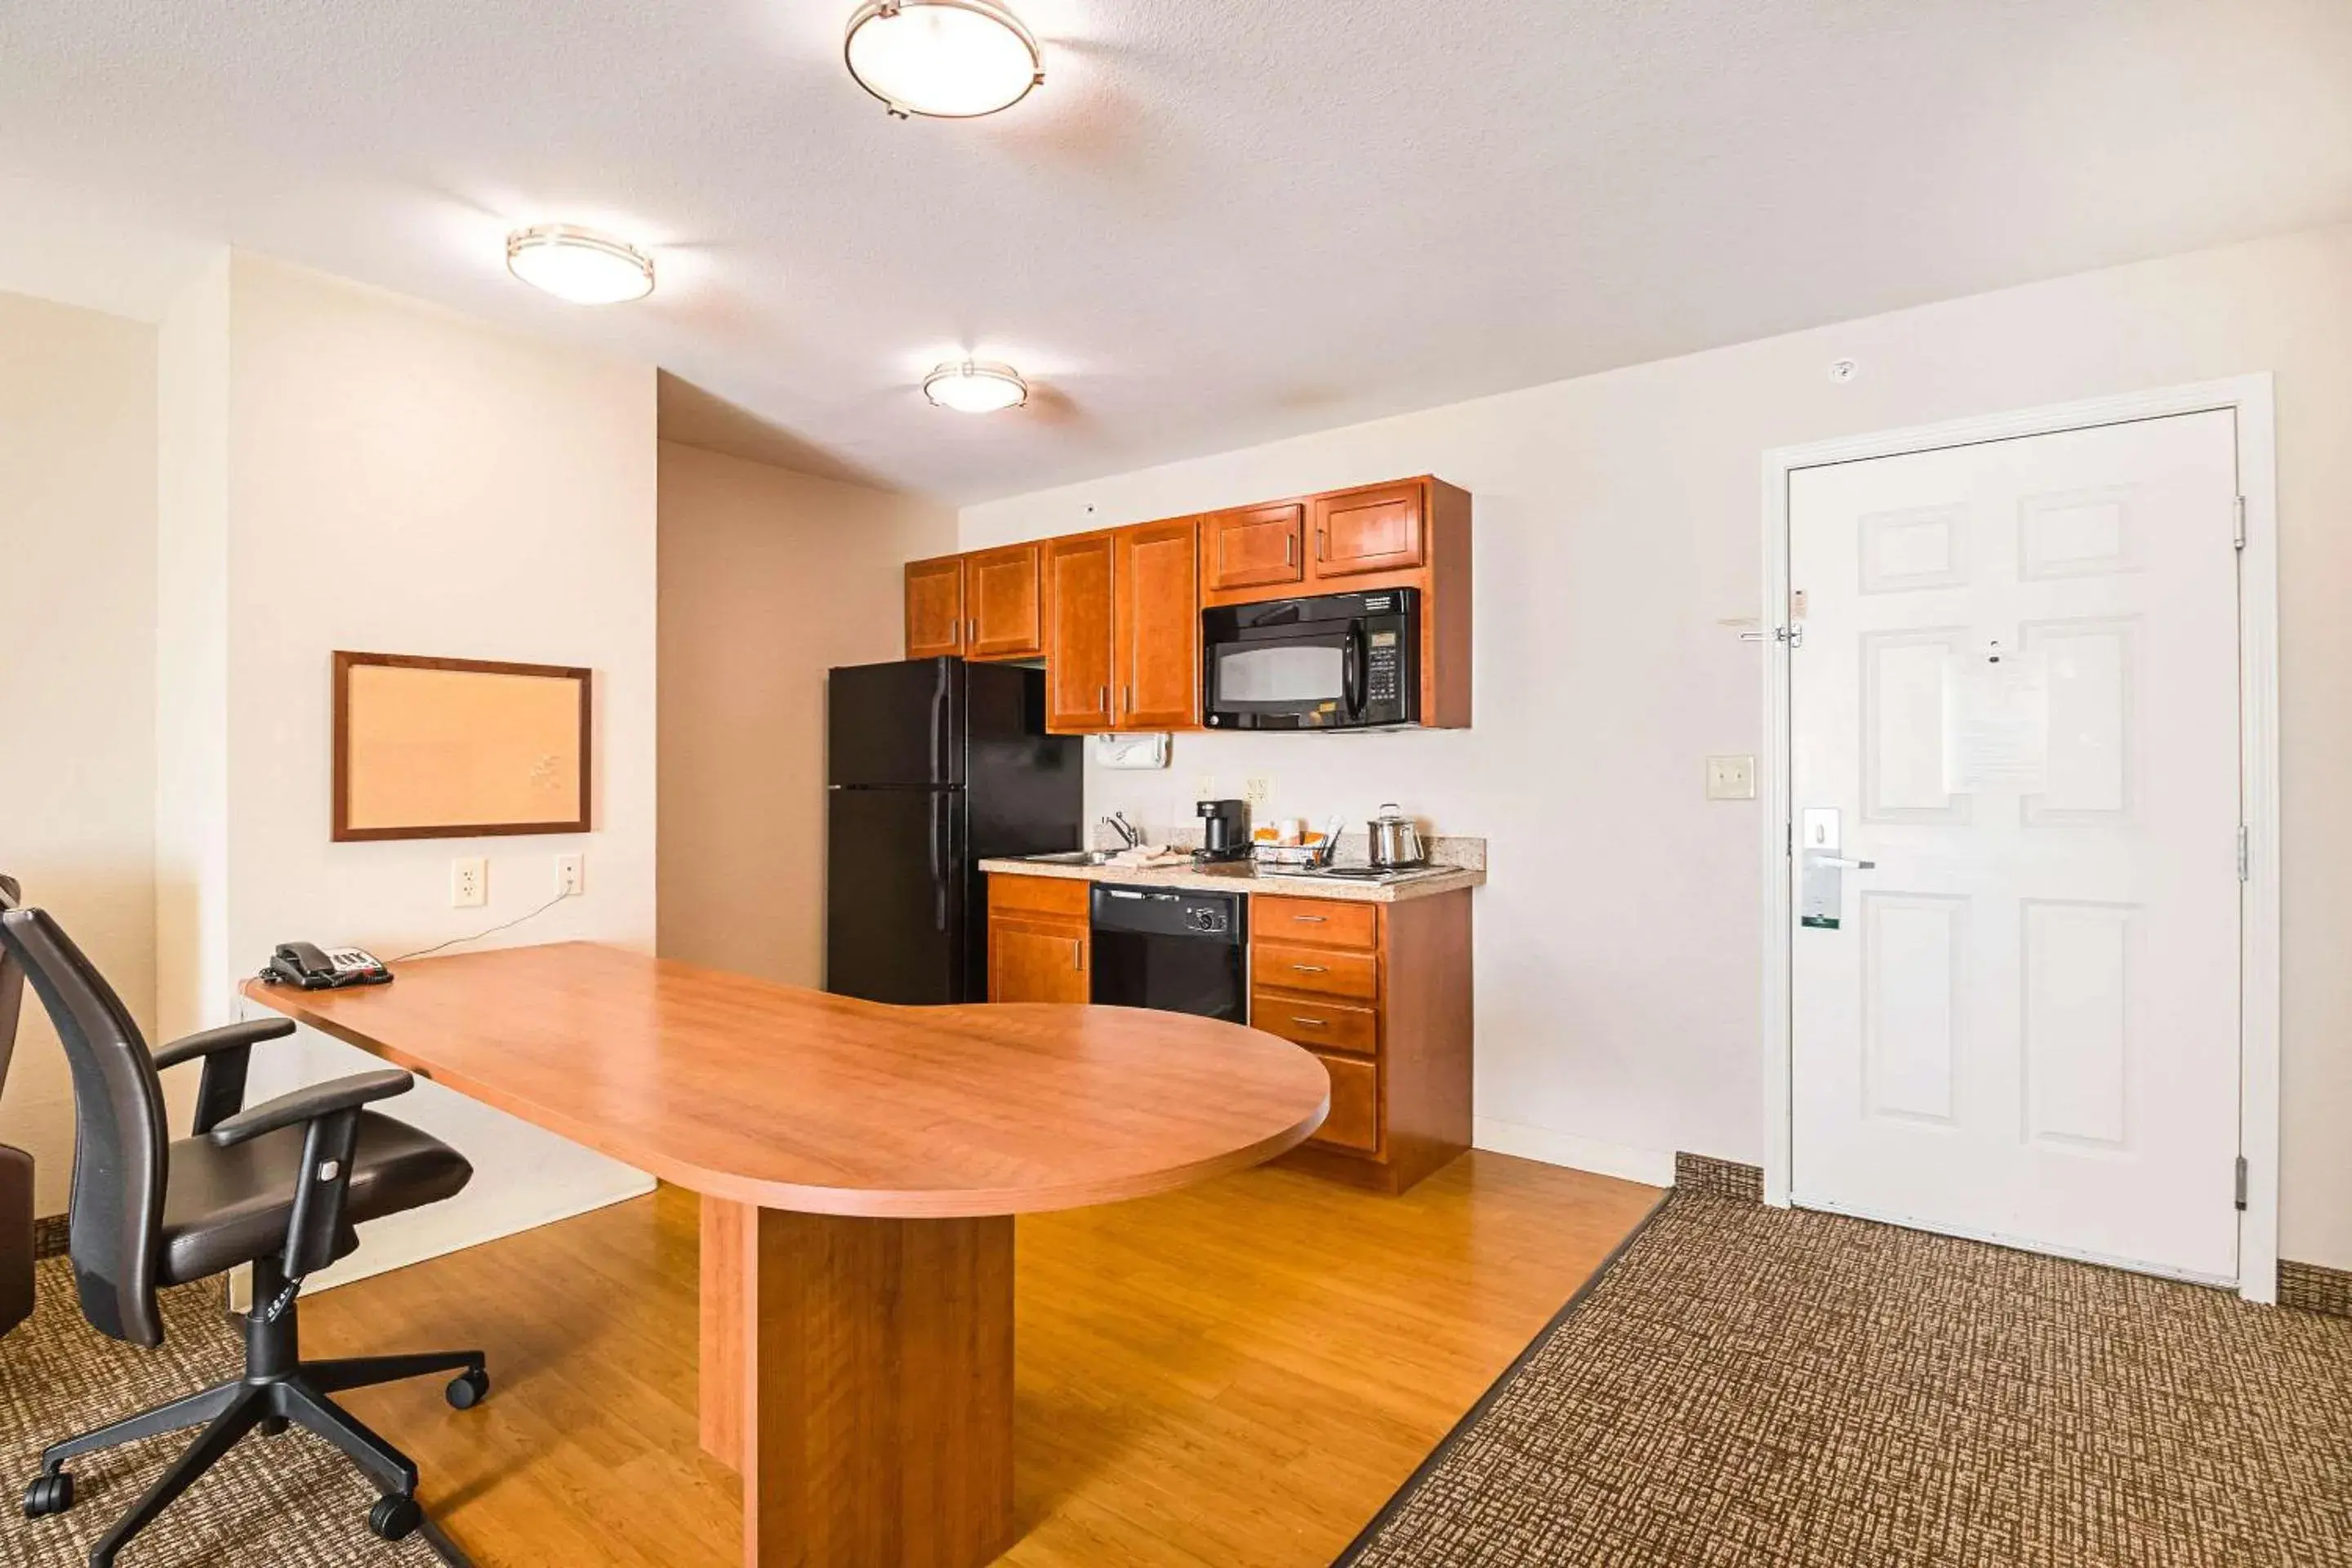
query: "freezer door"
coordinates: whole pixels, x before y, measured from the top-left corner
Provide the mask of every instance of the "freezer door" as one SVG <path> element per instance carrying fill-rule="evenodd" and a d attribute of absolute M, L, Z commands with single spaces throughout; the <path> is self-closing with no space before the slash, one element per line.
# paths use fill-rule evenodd
<path fill-rule="evenodd" d="M 834 668 L 829 674 L 827 689 L 828 784 L 838 785 L 935 785 L 964 783 L 965 667 L 960 659 L 940 658 Z"/>
<path fill-rule="evenodd" d="M 924 1005 L 956 1002 L 965 996 L 970 896 L 963 870 L 967 835 L 962 792 L 954 790 L 837 787 L 828 790 L 827 926 L 825 986 L 832 993 L 892 1004 Z"/>

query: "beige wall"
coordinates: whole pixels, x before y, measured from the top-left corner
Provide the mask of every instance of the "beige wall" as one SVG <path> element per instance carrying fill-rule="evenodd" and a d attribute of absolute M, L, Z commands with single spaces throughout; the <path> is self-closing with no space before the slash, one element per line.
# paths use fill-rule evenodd
<path fill-rule="evenodd" d="M 0 869 L 21 879 L 28 900 L 52 910 L 105 973 L 144 1027 L 154 1024 L 153 858 L 156 468 L 156 331 L 142 323 L 13 295 L 0 295 Z M 16 1060 L 0 1103 L 0 1139 L 33 1151 L 40 1213 L 63 1211 L 73 1150 L 70 1084 L 47 1016 L 28 994 Z"/>
<path fill-rule="evenodd" d="M 1235 794 L 1244 776 L 1268 777 L 1278 814 L 1364 816 L 1384 798 L 1402 799 L 1448 831 L 1490 836 L 1494 870 L 1478 905 L 1479 1135 L 1487 1145 L 1649 1173 L 1675 1148 L 1753 1162 L 1762 1158 L 1758 808 L 1703 800 L 1702 757 L 1759 749 L 1758 656 L 1719 621 L 1759 613 L 1761 453 L 1780 446 L 2263 370 L 2276 373 L 2280 492 L 2284 887 L 2283 1254 L 2352 1268 L 2352 837 L 2336 785 L 2352 771 L 2352 228 L 2337 228 L 2007 290 L 964 509 L 965 548 L 1433 470 L 1476 495 L 1476 729 L 1467 732 L 1356 737 L 1181 737 L 1168 773 L 1089 773 L 1089 810 L 1126 809 L 1151 826 L 1187 816 L 1197 779 Z M 1826 367 L 1841 356 L 1860 362 L 1854 381 L 1832 385 Z"/>
<path fill-rule="evenodd" d="M 185 682 L 160 764 L 163 801 L 218 798 L 186 822 L 158 815 L 173 856 L 158 920 L 186 975 L 184 1006 L 202 1023 L 249 1009 L 236 984 L 289 938 L 354 942 L 388 957 L 530 916 L 483 946 L 588 939 L 649 948 L 655 927 L 655 371 L 551 344 L 415 300 L 245 253 L 231 253 L 175 303 L 162 330 L 167 492 L 162 542 L 166 637 L 188 662 L 165 661 L 163 682 Z M 586 835 L 337 844 L 331 841 L 331 652 L 339 648 L 582 665 L 595 671 L 594 825 Z M 458 1199 L 376 1223 L 345 1278 L 525 1227 L 646 1188 L 639 1173 L 454 1093 L 421 1082 L 399 1110 L 464 1151 L 477 1175 Z M 379 1064 L 308 1030 L 256 1054 L 254 1095 Z M 487 908 L 450 907 L 449 860 L 477 854 L 488 859 Z M 585 854 L 585 895 L 531 914 L 554 895 L 557 856 Z"/>
<path fill-rule="evenodd" d="M 908 559 L 954 551 L 955 515 L 944 507 L 664 441 L 659 462 L 659 951 L 666 955 L 806 985 L 820 983 L 823 961 L 824 673 L 834 666 L 898 658 L 903 649 L 900 565 Z"/>

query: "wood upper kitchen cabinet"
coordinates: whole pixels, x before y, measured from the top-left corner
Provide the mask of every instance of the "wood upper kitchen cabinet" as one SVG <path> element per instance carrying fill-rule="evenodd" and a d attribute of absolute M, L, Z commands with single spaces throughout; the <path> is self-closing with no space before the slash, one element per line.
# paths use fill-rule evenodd
<path fill-rule="evenodd" d="M 909 563 L 905 569 L 905 653 L 908 659 L 961 655 L 967 651 L 965 593 L 966 571 L 964 557 L 955 556 Z"/>
<path fill-rule="evenodd" d="M 1250 899 L 1251 1026 L 1306 1047 L 1322 1061 L 1331 1080 L 1331 1109 L 1317 1135 L 1285 1159 L 1318 1173 L 1391 1193 L 1403 1192 L 1457 1156 L 1470 1143 L 1474 1016 L 1469 889 L 1383 903 L 1258 894 Z"/>
<path fill-rule="evenodd" d="M 1108 532 L 1055 538 L 1044 545 L 1045 595 L 1047 619 L 1046 671 L 1048 731 L 1061 733 L 1109 730 L 1114 724 L 1114 538 Z"/>
<path fill-rule="evenodd" d="M 1425 503 L 1423 481 L 1408 481 L 1313 497 L 1309 524 L 1313 543 L 1311 573 L 1317 580 L 1418 568 L 1425 564 Z"/>
<path fill-rule="evenodd" d="M 1085 1004 L 1090 997 L 1089 884 L 1082 880 L 992 874 L 989 877 L 988 997 L 991 1002 Z"/>
<path fill-rule="evenodd" d="M 1160 731 L 1196 728 L 1199 724 L 1201 672 L 1197 534 L 1195 522 L 1190 519 L 1120 529 L 1114 535 L 1114 643 L 1117 683 L 1111 728 L 1130 731 Z"/>
<path fill-rule="evenodd" d="M 1301 583 L 1304 574 L 1305 504 L 1297 500 L 1213 514 L 1202 520 L 1200 529 L 1202 585 L 1210 595 Z"/>
<path fill-rule="evenodd" d="M 964 592 L 966 602 L 966 657 L 974 659 L 1034 658 L 1043 653 L 1045 626 L 1040 544 L 1023 543 L 969 553 L 963 557 Z"/>

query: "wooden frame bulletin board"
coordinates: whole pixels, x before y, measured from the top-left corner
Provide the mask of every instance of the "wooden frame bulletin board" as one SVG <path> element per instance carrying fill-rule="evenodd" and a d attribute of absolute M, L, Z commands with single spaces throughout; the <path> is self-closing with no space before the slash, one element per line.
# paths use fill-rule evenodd
<path fill-rule="evenodd" d="M 338 651 L 333 654 L 333 840 L 345 841 L 584 832 L 590 828 L 592 671 L 582 668 Z"/>

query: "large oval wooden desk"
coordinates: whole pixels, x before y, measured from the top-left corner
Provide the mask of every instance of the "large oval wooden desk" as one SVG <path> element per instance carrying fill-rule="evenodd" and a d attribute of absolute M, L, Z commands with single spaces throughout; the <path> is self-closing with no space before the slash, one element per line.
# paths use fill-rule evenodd
<path fill-rule="evenodd" d="M 249 983 L 251 998 L 425 1077 L 703 1195 L 700 1399 L 703 1446 L 743 1475 L 746 1568 L 975 1568 L 1013 1542 L 1013 1215 L 1150 1194 L 1267 1160 L 1306 1139 L 1326 1114 L 1328 1079 L 1312 1056 L 1269 1035 L 1187 1016 L 1087 1006 L 885 1007 L 583 942 L 429 959 L 401 965 L 391 986 L 304 994 Z"/>

